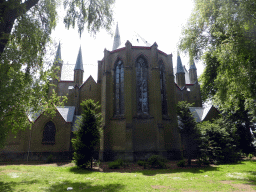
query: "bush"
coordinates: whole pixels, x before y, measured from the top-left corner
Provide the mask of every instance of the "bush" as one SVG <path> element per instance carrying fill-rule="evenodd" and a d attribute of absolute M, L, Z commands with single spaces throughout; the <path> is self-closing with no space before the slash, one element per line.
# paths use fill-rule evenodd
<path fill-rule="evenodd" d="M 136 163 L 140 166 L 143 166 L 144 169 L 146 169 L 148 165 L 148 164 L 146 161 L 142 161 L 140 160 Z"/>
<path fill-rule="evenodd" d="M 148 159 L 148 163 L 151 167 L 152 168 L 161 168 L 159 169 L 163 168 L 166 168 L 165 162 L 166 162 L 168 161 L 164 158 L 158 155 L 154 155 L 152 156 Z"/>
<path fill-rule="evenodd" d="M 252 160 L 253 156 L 253 154 L 249 154 L 247 158 L 251 160 Z"/>
<path fill-rule="evenodd" d="M 114 162 L 110 162 L 108 163 L 108 167 L 111 169 L 119 169 L 121 166 L 119 162 L 115 161 Z"/>
<path fill-rule="evenodd" d="M 53 161 L 53 155 L 51 154 L 47 157 L 46 162 L 47 163 L 52 163 Z"/>
<path fill-rule="evenodd" d="M 178 167 L 185 167 L 185 160 L 180 160 L 177 164 Z"/>
<path fill-rule="evenodd" d="M 201 157 L 203 157 L 203 161 L 205 159 L 219 163 L 228 163 L 237 162 L 239 159 L 239 155 L 238 150 L 236 144 L 236 128 L 231 124 L 222 119 L 218 119 L 213 122 L 204 122 L 199 124 L 198 127 L 200 128 L 201 134 L 201 143 L 200 147 L 201 153 Z"/>

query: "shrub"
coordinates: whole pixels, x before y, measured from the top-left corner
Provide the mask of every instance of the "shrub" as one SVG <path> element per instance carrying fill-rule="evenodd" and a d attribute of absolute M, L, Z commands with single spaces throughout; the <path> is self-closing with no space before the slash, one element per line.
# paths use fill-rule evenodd
<path fill-rule="evenodd" d="M 253 156 L 253 154 L 249 154 L 248 157 L 248 159 L 252 160 Z"/>
<path fill-rule="evenodd" d="M 177 164 L 178 167 L 185 167 L 185 160 L 180 160 Z"/>
<path fill-rule="evenodd" d="M 164 158 L 158 155 L 153 155 L 148 159 L 148 163 L 151 167 L 152 168 L 166 168 L 165 162 L 166 162 L 168 161 Z"/>
<path fill-rule="evenodd" d="M 52 163 L 53 161 L 53 155 L 51 154 L 47 157 L 46 162 L 47 163 Z"/>
<path fill-rule="evenodd" d="M 119 169 L 121 167 L 119 162 L 115 161 L 111 162 L 109 162 L 108 165 L 109 168 L 112 169 Z"/>
<path fill-rule="evenodd" d="M 143 166 L 144 170 L 145 169 L 148 167 L 148 163 L 145 161 L 140 161 L 142 160 L 138 161 L 137 163 L 139 166 Z"/>

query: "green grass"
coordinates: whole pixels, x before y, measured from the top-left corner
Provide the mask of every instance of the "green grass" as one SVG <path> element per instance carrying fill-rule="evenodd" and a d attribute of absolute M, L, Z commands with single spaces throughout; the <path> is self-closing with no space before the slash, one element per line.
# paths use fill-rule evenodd
<path fill-rule="evenodd" d="M 204 168 L 188 168 L 170 169 L 146 170 L 131 172 L 126 172 L 122 173 L 118 172 L 99 172 L 83 170 L 80 170 L 74 167 L 61 167 L 45 166 L 23 165 L 16 165 L 0 166 L 0 191 L 24 191 L 28 192 L 33 191 L 45 191 L 50 192 L 67 191 L 67 187 L 72 187 L 74 191 L 157 191 L 237 191 L 242 190 L 246 191 L 251 190 L 256 190 L 256 161 L 243 161 L 238 164 L 220 165 L 212 167 L 211 166 Z"/>

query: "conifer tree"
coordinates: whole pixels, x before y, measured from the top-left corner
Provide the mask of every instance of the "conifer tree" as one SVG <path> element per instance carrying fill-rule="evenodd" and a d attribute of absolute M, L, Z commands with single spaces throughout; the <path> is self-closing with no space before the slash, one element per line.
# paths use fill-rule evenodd
<path fill-rule="evenodd" d="M 84 168 L 88 168 L 90 167 L 92 161 L 93 156 L 95 152 L 95 148 L 99 145 L 100 139 L 100 133 L 101 115 L 102 114 L 98 113 L 100 107 L 99 104 L 94 102 L 93 100 L 89 99 L 90 100 L 83 101 L 81 104 L 83 110 L 81 119 L 78 121 L 77 126 L 78 130 L 75 133 L 75 138 L 72 139 L 72 142 L 74 149 L 73 159 L 75 163 L 78 167 Z"/>

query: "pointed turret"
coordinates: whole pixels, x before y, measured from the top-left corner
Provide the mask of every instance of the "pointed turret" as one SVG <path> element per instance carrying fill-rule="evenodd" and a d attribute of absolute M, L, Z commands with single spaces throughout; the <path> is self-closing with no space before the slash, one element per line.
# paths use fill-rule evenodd
<path fill-rule="evenodd" d="M 82 56 L 81 45 L 79 51 L 77 58 L 76 63 L 74 70 L 74 81 L 76 85 L 80 86 L 82 84 L 83 80 L 83 71 L 84 73 L 83 64 Z"/>
<path fill-rule="evenodd" d="M 176 82 L 179 87 L 182 88 L 185 86 L 185 73 L 184 69 L 182 65 L 181 59 L 178 51 L 177 60 L 177 65 L 176 78 Z"/>
<path fill-rule="evenodd" d="M 193 60 L 190 65 L 189 72 L 190 83 L 193 84 L 197 82 L 197 69 Z"/>
<path fill-rule="evenodd" d="M 114 50 L 118 48 L 121 44 L 120 35 L 118 25 L 118 24 L 117 22 L 116 30 L 114 38 L 114 41 L 112 50 Z"/>
<path fill-rule="evenodd" d="M 61 58 L 61 48 L 60 41 L 58 47 L 54 61 L 54 66 L 58 66 L 59 68 L 59 70 L 57 72 L 57 76 L 60 81 L 61 76 L 61 72 L 63 64 L 63 62 Z"/>

